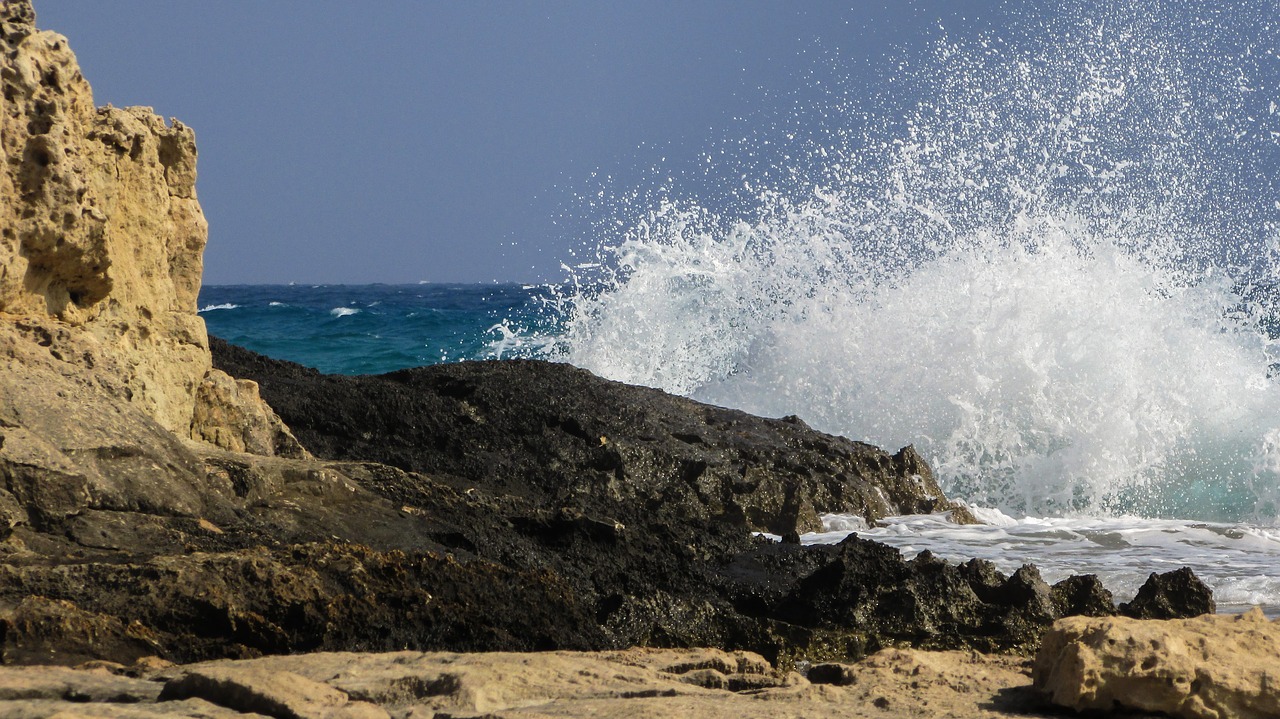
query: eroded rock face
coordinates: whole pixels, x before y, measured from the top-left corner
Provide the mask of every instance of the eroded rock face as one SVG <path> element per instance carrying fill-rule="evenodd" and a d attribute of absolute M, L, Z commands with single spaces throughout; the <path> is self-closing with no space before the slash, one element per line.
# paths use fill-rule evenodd
<path fill-rule="evenodd" d="M 297 449 L 269 407 L 249 391 L 225 392 L 224 377 L 208 375 L 211 366 L 204 323 L 196 311 L 207 225 L 196 195 L 196 145 L 193 131 L 175 119 L 167 123 L 147 108 L 95 108 L 92 93 L 64 36 L 35 28 L 35 14 L 29 0 L 5 0 L 0 5 L 0 318 L 0 335 L 47 348 L 60 373 L 72 374 L 139 408 L 166 429 L 235 450 L 266 451 L 278 446 Z"/>
<path fill-rule="evenodd" d="M 196 154 L 193 131 L 174 119 L 169 125 L 146 108 L 98 108 L 65 37 L 34 28 L 34 15 L 28 0 L 8 0 L 0 8 L 0 152 L 0 307 L 0 313 L 57 319 L 97 341 L 91 352 L 95 362 L 113 361 L 125 397 L 170 430 L 183 431 L 189 425 L 195 389 L 209 367 L 203 322 L 195 312 L 208 226 L 195 196 Z"/>
<path fill-rule="evenodd" d="M 1157 621 L 1121 617 L 1099 618 L 1073 617 L 1058 621 L 1045 636 L 1035 661 L 1033 675 L 1035 687 L 1059 705 L 1078 710 L 1112 711 L 1122 709 L 1156 712 L 1188 719 L 1257 719 L 1280 716 L 1280 690 L 1274 678 L 1280 675 L 1280 628 L 1257 608 L 1240 616 L 1205 615 L 1189 619 Z"/>

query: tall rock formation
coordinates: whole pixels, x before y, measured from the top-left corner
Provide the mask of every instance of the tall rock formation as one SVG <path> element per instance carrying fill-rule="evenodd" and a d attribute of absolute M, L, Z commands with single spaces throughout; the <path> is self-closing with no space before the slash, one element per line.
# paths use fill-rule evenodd
<path fill-rule="evenodd" d="M 250 385 L 212 370 L 204 323 L 196 312 L 208 226 L 196 197 L 196 149 L 193 131 L 174 118 L 168 125 L 148 108 L 95 108 L 92 93 L 64 36 L 35 28 L 35 14 L 29 0 L 4 0 L 0 7 L 0 229 L 0 314 L 9 318 L 0 329 L 12 341 L 44 346 L 60 374 L 91 384 L 137 407 L 170 431 L 238 451 L 301 455 L 300 449 Z"/>
<path fill-rule="evenodd" d="M 5 0 L 0 15 L 0 193 L 0 312 L 25 317 L 38 336 L 70 325 L 86 340 L 80 357 L 64 357 L 92 369 L 102 363 L 111 364 L 116 391 L 172 431 L 188 434 L 196 389 L 210 367 L 205 328 L 195 309 L 208 227 L 196 197 L 196 151 L 193 131 L 175 120 L 168 125 L 147 108 L 95 108 L 92 93 L 64 36 L 36 29 L 30 0 Z"/>

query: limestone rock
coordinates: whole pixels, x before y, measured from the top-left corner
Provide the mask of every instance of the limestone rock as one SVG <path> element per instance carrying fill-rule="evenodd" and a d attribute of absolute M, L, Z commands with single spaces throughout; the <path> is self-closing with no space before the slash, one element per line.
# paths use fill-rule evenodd
<path fill-rule="evenodd" d="M 716 667 L 732 671 L 740 665 L 748 670 L 737 675 L 759 677 L 761 686 L 783 686 L 783 676 L 773 671 L 761 657 L 747 653 L 732 654 L 713 650 L 631 650 L 593 654 L 572 652 L 510 653 L 501 652 L 478 654 L 399 652 L 383 654 L 323 653 L 198 664 L 184 668 L 187 677 L 235 672 L 241 677 L 295 676 L 304 681 L 328 684 L 327 691 L 390 709 L 398 714 L 409 708 L 439 712 L 487 713 L 567 701 L 593 701 L 651 697 L 699 696 L 707 693 L 705 688 L 684 679 L 687 674 Z M 163 696 L 185 696 L 168 689 L 186 678 L 170 682 Z"/>
<path fill-rule="evenodd" d="M 118 361 L 128 398 L 172 431 L 188 425 L 195 388 L 209 367 L 202 320 L 195 314 L 207 225 L 195 196 L 195 134 L 175 119 L 168 125 L 147 108 L 95 108 L 92 93 L 64 36 L 34 28 L 34 15 L 27 0 L 8 0 L 3 9 L 4 38 L 0 62 L 0 199 L 0 312 L 15 315 L 52 316 L 97 340 L 96 351 Z"/>
<path fill-rule="evenodd" d="M 0 702 L 47 699 L 83 702 L 106 702 L 139 703 L 157 700 L 162 686 L 155 682 L 115 674 L 105 668 L 75 670 L 64 667 L 37 666 L 33 667 L 12 667 L 0 673 Z"/>
<path fill-rule="evenodd" d="M 297 451 L 266 406 L 248 391 L 217 396 L 216 411 L 201 414 L 215 425 L 193 424 L 193 411 L 211 366 L 204 323 L 196 311 L 208 227 L 196 195 L 196 145 L 193 131 L 175 119 L 167 123 L 147 108 L 95 108 L 92 93 L 64 36 L 37 29 L 30 0 L 5 0 L 0 7 L 0 325 L 18 324 L 17 337 L 26 338 L 118 398 L 136 406 L 172 432 L 225 442 L 222 446 L 253 451 L 278 445 Z M 242 409 L 227 403 L 243 394 Z"/>
<path fill-rule="evenodd" d="M 102 702 L 87 703 L 83 701 L 49 700 L 30 700 L 0 703 L 0 711 L 6 719 L 275 719 L 261 714 L 241 712 L 216 705 L 199 698 L 160 703 Z"/>
<path fill-rule="evenodd" d="M 1280 625 L 1267 620 L 1257 607 L 1241 616 L 1207 615 L 1181 620 L 1136 620 L 1123 617 L 1099 618 L 1072 617 L 1058 621 L 1044 638 L 1033 665 L 1034 686 L 1056 704 L 1078 710 L 1110 711 L 1120 709 L 1160 712 L 1184 719 L 1258 719 L 1280 716 Z"/>
<path fill-rule="evenodd" d="M 387 711 L 366 702 L 351 702 L 345 692 L 287 671 L 261 671 L 253 669 L 227 666 L 208 666 L 188 670 L 181 676 L 168 682 L 160 695 L 160 701 L 201 698 L 222 706 L 245 712 L 254 712 L 282 719 L 388 719 Z"/>
<path fill-rule="evenodd" d="M 228 515 L 227 490 L 209 482 L 201 462 L 178 439 L 135 406 L 124 403 L 115 396 L 107 375 L 86 374 L 78 363 L 65 359 L 77 350 L 73 332 L 52 340 L 47 348 L 21 337 L 21 325 L 0 324 L 0 520 L 0 536 L 23 524 L 44 531 L 60 531 L 61 522 L 88 509 L 147 512 L 168 516 L 206 516 L 218 521 Z"/>
<path fill-rule="evenodd" d="M 192 437 L 232 451 L 268 456 L 306 458 L 310 456 L 272 409 L 260 397 L 257 383 L 250 380 L 238 380 L 219 370 L 212 369 L 205 376 L 197 390 L 192 421 Z"/>
<path fill-rule="evenodd" d="M 939 653 L 886 649 L 856 664 L 841 665 L 847 679 L 842 686 L 815 686 L 798 674 L 776 671 L 756 654 L 699 649 L 634 649 L 594 653 L 564 652 L 467 654 L 400 652 L 388 654 L 321 653 L 213 663 L 262 673 L 286 671 L 341 689 L 351 697 L 379 705 L 394 716 L 611 717 L 717 717 L 732 718 L 794 716 L 887 717 L 997 717 L 1015 709 L 1020 717 L 1033 703 L 1024 659 L 953 652 Z"/>

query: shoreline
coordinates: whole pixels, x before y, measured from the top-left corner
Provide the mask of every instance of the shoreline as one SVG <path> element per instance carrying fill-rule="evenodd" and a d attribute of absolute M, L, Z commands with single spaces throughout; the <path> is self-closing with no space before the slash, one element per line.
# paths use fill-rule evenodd
<path fill-rule="evenodd" d="M 809 716 L 813 715 L 1014 716 L 1050 696 L 1058 706 L 1114 710 L 1117 702 L 1187 717 L 1280 714 L 1276 627 L 1255 611 L 1235 618 L 1215 615 L 1213 594 L 1188 568 L 1150 576 L 1132 601 L 1118 605 L 1095 575 L 1074 575 L 1050 585 L 1031 564 L 1006 574 L 986 559 L 946 562 L 926 551 L 907 561 L 894 547 L 852 535 L 831 546 L 801 545 L 827 512 L 855 515 L 869 525 L 890 516 L 946 513 L 956 525 L 976 521 L 967 508 L 948 499 L 914 446 L 891 451 L 812 429 L 796 416 L 769 419 L 603 378 L 569 365 L 526 360 L 439 365 L 365 376 L 326 375 L 209 337 L 197 303 L 208 226 L 196 196 L 195 132 L 143 108 L 97 108 L 65 37 L 37 29 L 30 0 L 0 0 L 0 151 L 0 532 L 0 709 L 8 716 L 390 717 L 511 716 Z"/>

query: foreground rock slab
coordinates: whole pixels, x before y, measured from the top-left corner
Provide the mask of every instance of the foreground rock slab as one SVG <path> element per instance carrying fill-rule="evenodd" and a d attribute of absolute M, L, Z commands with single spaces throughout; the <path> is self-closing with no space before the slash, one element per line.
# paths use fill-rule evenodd
<path fill-rule="evenodd" d="M 980 718 L 1034 716 L 1039 701 L 1031 690 L 1026 660 L 969 653 L 886 649 L 857 664 L 815 666 L 811 681 L 798 673 L 776 671 L 757 654 L 709 649 L 673 650 L 631 649 L 613 652 L 475 653 L 324 653 L 205 663 L 157 669 L 99 664 L 91 669 L 0 668 L 0 717 L 87 716 L 110 717 L 270 717 L 294 719 L 353 717 L 435 718 L 462 717 L 696 717 L 736 719 L 755 717 L 973 717 Z"/>
<path fill-rule="evenodd" d="M 1058 621 L 1045 636 L 1034 665 L 1034 686 L 1057 704 L 1078 710 L 1110 711 L 1123 708 L 1156 712 L 1187 719 L 1260 719 L 1280 716 L 1280 624 L 1268 621 L 1259 608 L 1238 616 L 1206 615 L 1190 619 L 1160 621 L 1136 620 L 1121 617 L 1101 618 L 1071 617 Z"/>

